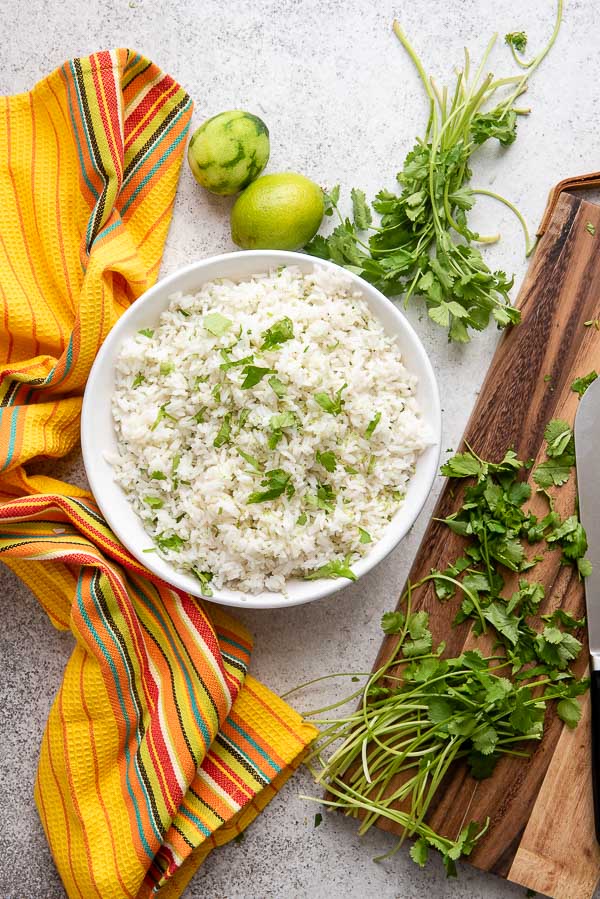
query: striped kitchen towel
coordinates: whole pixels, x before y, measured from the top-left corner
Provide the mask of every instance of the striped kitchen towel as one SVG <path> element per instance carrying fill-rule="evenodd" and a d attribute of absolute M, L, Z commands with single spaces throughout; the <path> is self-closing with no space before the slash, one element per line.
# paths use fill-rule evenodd
<path fill-rule="evenodd" d="M 76 642 L 44 733 L 34 797 L 58 869 L 69 897 L 109 899 L 178 895 L 209 851 L 238 834 L 269 801 L 299 763 L 315 732 L 290 707 L 246 673 L 252 644 L 245 628 L 219 610 L 171 587 L 144 569 L 112 535 L 89 493 L 47 475 L 28 473 L 26 463 L 39 457 L 61 458 L 78 444 L 82 389 L 99 346 L 120 314 L 155 281 L 169 225 L 192 107 L 190 99 L 177 83 L 136 52 L 121 49 L 70 61 L 27 93 L 3 98 L 0 116 L 0 291 L 3 319 L 0 335 L 0 558 L 34 591 L 55 627 L 72 630 Z"/>

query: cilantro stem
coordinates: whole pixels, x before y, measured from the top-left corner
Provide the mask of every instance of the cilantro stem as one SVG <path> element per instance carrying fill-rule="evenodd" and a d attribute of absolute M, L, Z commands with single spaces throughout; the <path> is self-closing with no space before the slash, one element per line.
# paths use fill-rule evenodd
<path fill-rule="evenodd" d="M 514 214 L 518 219 L 522 227 L 524 233 L 526 250 L 525 251 L 526 257 L 529 257 L 535 246 L 535 242 L 531 241 L 526 221 L 521 213 L 514 204 L 502 196 L 488 189 L 472 189 L 472 195 L 481 195 L 490 197 L 507 206 Z"/>

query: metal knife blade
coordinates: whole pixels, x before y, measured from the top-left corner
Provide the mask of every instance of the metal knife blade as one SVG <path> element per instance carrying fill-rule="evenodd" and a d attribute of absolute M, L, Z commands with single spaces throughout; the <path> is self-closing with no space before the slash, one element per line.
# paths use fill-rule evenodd
<path fill-rule="evenodd" d="M 592 564 L 592 572 L 585 580 L 585 587 L 591 670 L 600 671 L 600 378 L 597 378 L 587 389 L 580 401 L 576 416 L 574 429 L 580 518 L 587 535 L 588 549 L 586 556 Z"/>

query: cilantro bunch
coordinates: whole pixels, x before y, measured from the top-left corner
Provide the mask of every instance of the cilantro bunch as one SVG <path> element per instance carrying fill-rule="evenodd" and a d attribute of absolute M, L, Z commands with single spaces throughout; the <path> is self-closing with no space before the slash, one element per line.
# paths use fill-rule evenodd
<path fill-rule="evenodd" d="M 471 330 L 483 330 L 493 319 L 500 328 L 519 321 L 520 313 L 510 305 L 509 294 L 514 279 L 501 271 L 491 271 L 475 244 L 496 242 L 500 236 L 481 236 L 469 227 L 468 215 L 477 195 L 489 196 L 505 204 L 517 215 L 525 234 L 527 256 L 532 248 L 524 218 L 511 202 L 490 190 L 471 188 L 471 156 L 487 140 L 496 140 L 505 148 L 516 140 L 517 117 L 529 111 L 515 105 L 518 98 L 527 88 L 528 78 L 541 63 L 556 39 L 562 15 L 562 0 L 559 0 L 555 29 L 546 47 L 525 66 L 522 74 L 500 78 L 482 74 L 497 36 L 491 38 L 481 62 L 473 74 L 467 50 L 463 69 L 457 72 L 454 87 L 439 89 L 432 77 L 427 76 L 422 63 L 397 22 L 393 30 L 414 63 L 429 100 L 429 117 L 424 137 L 418 139 L 397 176 L 401 192 L 379 191 L 370 207 L 362 191 L 352 189 L 353 217 L 344 219 L 339 210 L 339 185 L 326 195 L 326 214 L 337 214 L 339 222 L 329 237 L 318 235 L 306 246 L 306 251 L 318 257 L 331 260 L 361 275 L 389 296 L 422 297 L 431 319 L 447 330 L 451 341 L 468 342 Z M 524 49 L 523 39 L 513 37 L 508 42 L 511 48 Z M 378 225 L 373 226 L 373 212 L 381 219 Z"/>
<path fill-rule="evenodd" d="M 368 678 L 366 685 L 332 706 L 307 714 L 319 716 L 360 696 L 360 706 L 351 714 L 316 719 L 322 730 L 307 761 L 316 781 L 326 786 L 328 798 L 318 801 L 361 819 L 361 835 L 383 818 L 401 826 L 402 838 L 414 837 L 410 857 L 423 867 L 432 848 L 441 853 L 448 875 L 456 874 L 456 859 L 469 854 L 490 823 L 469 822 L 454 840 L 439 835 L 427 823 L 427 813 L 445 777 L 456 762 L 463 762 L 476 780 L 491 776 L 502 755 L 528 757 L 528 743 L 541 741 L 549 702 L 568 727 L 576 727 L 580 717 L 579 696 L 587 690 L 588 681 L 577 677 L 573 667 L 583 647 L 577 635 L 586 622 L 559 608 L 548 614 L 541 614 L 545 592 L 542 584 L 524 577 L 544 556 L 530 552 L 531 546 L 547 551 L 561 548 L 561 564 L 575 566 L 581 577 L 590 574 L 585 533 L 575 513 L 562 520 L 545 485 L 537 488 L 548 499 L 549 512 L 540 519 L 526 506 L 533 490 L 521 477 L 531 464 L 519 460 L 512 449 L 498 462 L 483 460 L 469 448 L 446 461 L 441 472 L 454 479 L 467 481 L 458 510 L 443 521 L 448 528 L 465 539 L 464 553 L 443 570 L 434 570 L 416 584 L 409 583 L 396 611 L 383 614 L 382 630 L 398 639 L 390 659 Z M 440 602 L 460 597 L 454 624 L 471 623 L 474 637 L 489 633 L 493 639 L 491 655 L 474 648 L 447 659 L 444 643 L 435 646 L 427 612 L 413 610 L 414 591 L 432 584 Z M 545 429 L 547 462 L 568 466 L 566 476 L 552 482 L 553 487 L 567 482 L 573 463 L 573 435 L 568 423 L 553 419 Z M 518 588 L 505 596 L 505 576 L 511 572 L 519 572 Z M 548 470 L 543 461 L 532 474 L 533 483 L 546 484 Z"/>

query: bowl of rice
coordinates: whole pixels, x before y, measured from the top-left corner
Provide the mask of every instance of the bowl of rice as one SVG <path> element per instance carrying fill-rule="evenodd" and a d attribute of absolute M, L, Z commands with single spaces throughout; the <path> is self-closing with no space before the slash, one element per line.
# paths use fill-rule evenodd
<path fill-rule="evenodd" d="M 439 464 L 441 415 L 436 377 L 420 340 L 402 313 L 373 286 L 334 264 L 298 253 L 248 250 L 210 258 L 188 266 L 161 280 L 125 312 L 107 337 L 93 365 L 85 391 L 81 427 L 83 458 L 91 489 L 108 524 L 131 553 L 152 572 L 178 588 L 226 605 L 269 609 L 323 598 L 361 577 L 388 554 L 410 529 L 430 492 Z"/>

